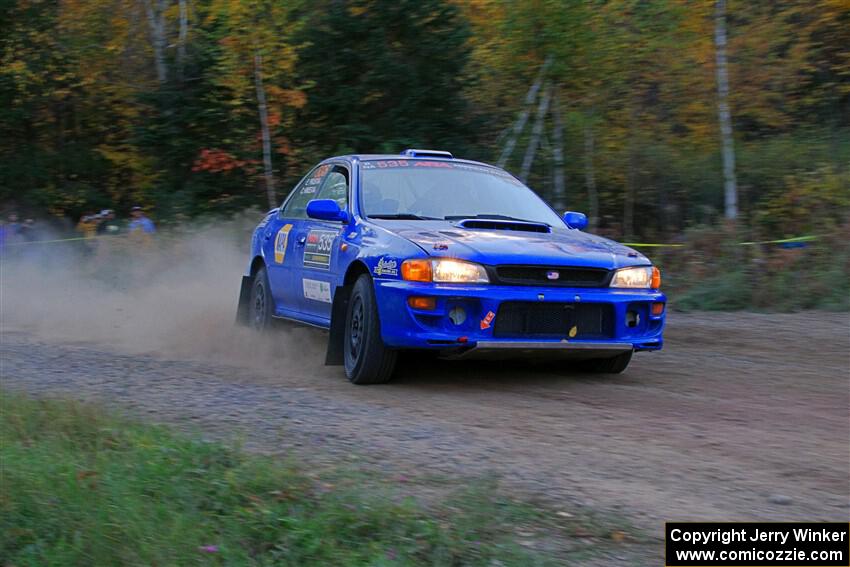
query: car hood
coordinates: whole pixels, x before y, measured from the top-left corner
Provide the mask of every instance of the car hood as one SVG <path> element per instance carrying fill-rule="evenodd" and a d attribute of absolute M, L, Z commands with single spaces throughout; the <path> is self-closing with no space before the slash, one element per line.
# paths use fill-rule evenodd
<path fill-rule="evenodd" d="M 431 256 L 457 258 L 490 265 L 506 264 L 592 267 L 611 269 L 630 266 L 651 264 L 646 257 L 628 247 L 607 239 L 572 229 L 558 227 L 547 233 L 492 229 L 465 228 L 452 221 L 401 221 L 393 220 L 376 223 L 382 227 L 416 244 Z"/>

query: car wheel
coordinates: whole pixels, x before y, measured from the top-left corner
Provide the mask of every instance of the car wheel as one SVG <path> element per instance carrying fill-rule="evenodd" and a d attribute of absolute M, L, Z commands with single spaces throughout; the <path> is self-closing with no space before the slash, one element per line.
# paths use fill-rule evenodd
<path fill-rule="evenodd" d="M 397 360 L 397 352 L 386 347 L 382 341 L 373 284 L 369 276 L 361 275 L 354 285 L 349 302 L 345 326 L 344 349 L 344 366 L 347 377 L 353 384 L 368 384 L 385 383 L 390 380 Z"/>
<path fill-rule="evenodd" d="M 632 357 L 633 351 L 628 351 L 611 358 L 599 359 L 591 359 L 582 362 L 582 369 L 589 372 L 599 373 L 618 374 L 623 372 L 628 366 Z"/>
<path fill-rule="evenodd" d="M 254 277 L 251 290 L 249 309 L 249 323 L 251 327 L 257 331 L 265 331 L 270 327 L 272 314 L 272 302 L 266 269 L 261 267 Z"/>

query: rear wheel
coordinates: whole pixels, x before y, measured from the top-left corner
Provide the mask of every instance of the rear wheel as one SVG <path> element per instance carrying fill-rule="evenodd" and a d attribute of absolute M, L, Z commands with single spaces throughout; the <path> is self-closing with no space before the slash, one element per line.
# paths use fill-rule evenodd
<path fill-rule="evenodd" d="M 258 331 L 265 331 L 270 327 L 272 316 L 272 302 L 266 269 L 261 267 L 255 275 L 252 283 L 249 310 L 249 323 L 252 328 Z"/>
<path fill-rule="evenodd" d="M 397 358 L 397 352 L 386 347 L 382 341 L 373 284 L 371 278 L 364 274 L 359 277 L 353 288 L 349 302 L 345 326 L 344 349 L 344 364 L 346 375 L 353 384 L 367 384 L 386 383 L 391 379 Z"/>
<path fill-rule="evenodd" d="M 618 374 L 623 372 L 628 366 L 632 357 L 633 351 L 628 351 L 611 358 L 586 360 L 582 362 L 582 369 L 589 372 L 599 373 Z"/>

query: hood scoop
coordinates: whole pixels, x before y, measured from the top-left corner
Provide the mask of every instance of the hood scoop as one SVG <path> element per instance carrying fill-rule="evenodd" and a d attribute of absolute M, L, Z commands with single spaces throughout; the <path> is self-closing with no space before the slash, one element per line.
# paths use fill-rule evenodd
<path fill-rule="evenodd" d="M 541 233 L 550 233 L 551 229 L 547 224 L 510 220 L 488 219 L 468 219 L 459 222 L 458 225 L 466 229 L 477 229 L 498 230 Z"/>

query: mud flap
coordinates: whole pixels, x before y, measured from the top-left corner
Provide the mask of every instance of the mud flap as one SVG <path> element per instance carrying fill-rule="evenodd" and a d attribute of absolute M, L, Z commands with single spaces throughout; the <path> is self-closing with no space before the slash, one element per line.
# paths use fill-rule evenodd
<path fill-rule="evenodd" d="M 249 321 L 249 306 L 251 293 L 251 289 L 253 278 L 250 276 L 243 276 L 241 280 L 241 284 L 237 308 L 236 320 L 236 324 L 241 325 L 248 325 Z"/>
<path fill-rule="evenodd" d="M 331 366 L 339 366 L 344 364 L 344 353 L 345 325 L 349 301 L 352 289 L 352 285 L 337 287 L 334 296 L 331 315 L 331 324 L 329 333 L 325 364 Z"/>

